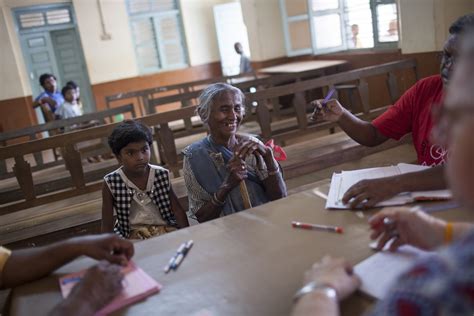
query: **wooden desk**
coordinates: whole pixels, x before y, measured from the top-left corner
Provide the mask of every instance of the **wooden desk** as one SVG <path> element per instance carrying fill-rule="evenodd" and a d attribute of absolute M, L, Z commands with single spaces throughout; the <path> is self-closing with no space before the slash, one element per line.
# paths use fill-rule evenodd
<path fill-rule="evenodd" d="M 367 212 L 365 218 L 358 217 L 355 212 L 324 210 L 324 200 L 309 190 L 256 208 L 165 235 L 157 238 L 136 243 L 135 262 L 164 286 L 162 292 L 121 311 L 118 315 L 198 315 L 206 310 L 211 315 L 289 315 L 292 307 L 292 297 L 296 290 L 302 286 L 303 274 L 314 262 L 319 260 L 326 254 L 345 257 L 354 265 L 370 255 L 367 219 L 372 212 Z M 10 315 L 43 315 L 61 300 L 58 283 L 56 275 L 13 289 Z M 181 243 L 193 238 L 195 245 L 177 271 L 164 274 L 163 268 Z M 343 235 L 333 233 L 293 229 L 290 224 L 293 219 L 315 223 L 342 226 L 346 230 Z M 342 313 L 346 315 L 361 315 L 372 303 L 361 294 L 357 294 L 344 302 Z M 91 259 L 84 258 L 73 262 L 59 270 L 57 274 L 77 271 L 93 264 Z M 443 217 L 472 220 L 474 216 L 465 216 L 466 212 L 451 210 Z M 328 192 L 328 181 L 322 181 L 320 190 Z"/>
<path fill-rule="evenodd" d="M 343 60 L 313 60 L 309 61 L 294 62 L 265 68 L 257 70 L 261 73 L 270 74 L 297 73 L 310 71 L 321 70 L 332 67 L 341 66 L 347 64 L 347 61 Z"/>

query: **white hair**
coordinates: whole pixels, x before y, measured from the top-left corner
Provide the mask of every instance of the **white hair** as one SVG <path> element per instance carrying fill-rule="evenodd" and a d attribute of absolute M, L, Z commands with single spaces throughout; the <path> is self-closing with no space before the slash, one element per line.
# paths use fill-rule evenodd
<path fill-rule="evenodd" d="M 215 99 L 225 92 L 230 92 L 235 94 L 240 95 L 242 102 L 241 115 L 245 115 L 245 107 L 244 103 L 245 99 L 245 96 L 241 90 L 231 85 L 224 83 L 215 83 L 205 88 L 202 92 L 199 97 L 199 104 L 197 107 L 196 112 L 200 117 L 203 122 L 207 127 L 211 111 L 212 105 Z"/>

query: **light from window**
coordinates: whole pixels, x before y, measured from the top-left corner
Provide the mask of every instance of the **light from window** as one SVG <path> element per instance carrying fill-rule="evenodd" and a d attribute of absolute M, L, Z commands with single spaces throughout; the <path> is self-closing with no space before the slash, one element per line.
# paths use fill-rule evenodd
<path fill-rule="evenodd" d="M 370 48 L 374 47 L 373 25 L 370 4 L 368 0 L 352 0 L 347 2 L 346 6 L 344 10 L 345 16 L 345 29 L 347 41 L 347 45 L 349 49 Z"/>
<path fill-rule="evenodd" d="M 399 40 L 398 31 L 398 22 L 397 17 L 396 4 L 380 4 L 382 5 L 377 5 L 376 10 L 377 17 L 378 23 L 378 42 L 395 42 Z"/>
<path fill-rule="evenodd" d="M 342 37 L 340 15 L 338 14 L 327 14 L 329 15 L 315 16 L 314 18 L 314 22 L 317 26 L 315 29 L 316 49 L 323 49 L 337 47 L 342 45 Z"/>
<path fill-rule="evenodd" d="M 67 23 L 71 22 L 71 18 L 70 13 L 68 9 L 62 9 L 58 10 L 54 10 L 48 11 L 46 12 L 46 16 L 48 24 L 54 25 L 55 24 L 60 24 Z"/>
<path fill-rule="evenodd" d="M 19 19 L 20 24 L 21 28 L 27 28 L 43 26 L 46 24 L 44 18 L 44 16 L 42 12 L 38 12 L 34 13 L 26 13 L 20 14 Z"/>
<path fill-rule="evenodd" d="M 334 9 L 338 9 L 339 7 L 339 0 L 312 0 L 312 7 L 314 11 L 321 11 Z"/>

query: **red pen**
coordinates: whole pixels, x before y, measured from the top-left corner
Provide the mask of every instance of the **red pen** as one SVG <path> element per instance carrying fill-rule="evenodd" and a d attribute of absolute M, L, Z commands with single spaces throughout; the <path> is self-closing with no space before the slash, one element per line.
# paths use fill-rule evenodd
<path fill-rule="evenodd" d="M 307 229 L 312 230 L 319 230 L 333 232 L 341 234 L 343 233 L 343 229 L 342 227 L 334 226 L 321 225 L 317 224 L 305 223 L 294 221 L 292 221 L 292 226 L 295 228 Z"/>

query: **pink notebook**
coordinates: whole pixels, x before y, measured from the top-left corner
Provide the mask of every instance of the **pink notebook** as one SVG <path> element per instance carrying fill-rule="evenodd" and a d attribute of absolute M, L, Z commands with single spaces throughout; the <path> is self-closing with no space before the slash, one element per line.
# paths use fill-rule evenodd
<path fill-rule="evenodd" d="M 162 286 L 153 279 L 141 269 L 135 265 L 131 260 L 128 266 L 123 268 L 122 272 L 124 273 L 123 286 L 122 292 L 110 303 L 96 313 L 96 316 L 106 315 L 112 312 L 143 299 L 153 294 L 157 293 L 161 290 Z M 59 281 L 62 295 L 65 299 L 69 294 L 74 286 L 81 280 L 86 271 L 85 269 L 84 270 L 61 277 Z"/>

